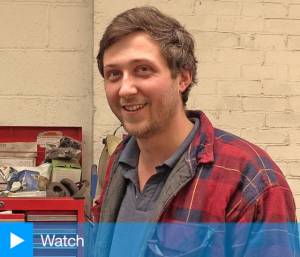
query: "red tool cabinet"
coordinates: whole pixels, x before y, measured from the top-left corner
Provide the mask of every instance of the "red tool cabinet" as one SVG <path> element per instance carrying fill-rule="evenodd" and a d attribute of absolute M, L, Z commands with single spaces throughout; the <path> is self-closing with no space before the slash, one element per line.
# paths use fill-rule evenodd
<path fill-rule="evenodd" d="M 78 257 L 82 257 L 84 254 L 84 250 L 82 246 L 68 249 L 60 249 L 58 246 L 50 249 L 46 247 L 41 247 L 42 243 L 41 244 L 40 233 L 45 235 L 53 233 L 58 236 L 66 233 L 70 236 L 83 235 L 83 230 L 81 225 L 84 221 L 84 199 L 74 199 L 70 197 L 52 198 L 47 197 L 41 198 L 34 197 L 22 198 L 0 197 L 0 222 L 22 222 L 26 221 L 33 222 L 33 241 L 34 239 L 33 252 L 35 257 L 55 256 Z M 11 211 L 11 214 L 1 214 L 1 212 L 6 210 Z"/>
<path fill-rule="evenodd" d="M 23 198 L 19 197 L 15 198 L 11 197 L 0 197 L 0 221 L 9 220 L 17 221 L 48 222 L 54 222 L 58 221 L 62 222 L 66 222 L 70 221 L 75 222 L 84 222 L 84 199 L 74 199 L 70 197 L 50 197 L 31 197 Z M 1 214 L 1 211 L 12 211 L 12 214 Z M 29 215 L 31 217 L 30 221 Z"/>
<path fill-rule="evenodd" d="M 84 199 L 74 199 L 70 197 L 0 197 L 0 222 L 16 222 L 18 221 L 33 222 L 34 226 L 34 238 L 35 236 L 35 229 L 39 229 L 40 224 L 64 224 L 70 228 L 71 228 L 73 234 L 77 234 L 78 232 L 79 223 L 83 223 L 85 221 L 84 212 Z M 45 158 L 45 147 L 42 147 L 37 141 L 39 134 L 43 132 L 56 131 L 62 132 L 62 136 L 68 136 L 81 142 L 82 142 L 82 127 L 59 127 L 27 126 L 0 126 L 0 146 L 6 143 L 27 142 L 36 143 L 35 160 L 36 165 L 41 164 Z M 55 249 L 51 250 L 34 248 L 34 256 L 83 256 L 83 249 L 75 249 L 66 251 L 61 253 Z"/>
<path fill-rule="evenodd" d="M 71 221 L 82 222 L 84 221 L 84 201 L 70 198 L 28 197 L 10 197 L 0 198 L 0 211 L 7 210 L 13 211 L 12 216 L 2 214 L 2 218 L 6 217 L 6 219 L 12 218 L 14 220 L 22 219 L 22 215 L 24 215 L 23 220 L 29 221 L 29 215 L 36 217 L 40 214 L 42 219 L 44 214 L 45 219 L 51 219 L 51 215 L 54 222 L 56 216 L 58 220 L 61 215 L 70 215 L 67 217 L 74 217 Z M 0 143 L 31 142 L 36 143 L 36 164 L 39 165 L 45 160 L 45 148 L 40 146 L 37 139 L 40 133 L 45 132 L 57 131 L 61 132 L 63 136 L 68 136 L 81 142 L 82 140 L 82 127 L 57 127 L 35 126 L 0 126 Z M 0 213 L 0 221 L 1 219 L 1 211 Z"/>

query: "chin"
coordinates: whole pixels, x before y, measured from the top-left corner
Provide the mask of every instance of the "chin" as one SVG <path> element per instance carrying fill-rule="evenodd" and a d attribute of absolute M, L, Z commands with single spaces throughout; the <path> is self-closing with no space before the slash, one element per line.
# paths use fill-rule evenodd
<path fill-rule="evenodd" d="M 139 124 L 141 125 L 135 124 L 124 122 L 124 128 L 127 132 L 128 134 L 133 136 L 137 138 L 148 138 L 152 135 L 153 135 L 155 130 L 154 127 L 149 124 Z"/>

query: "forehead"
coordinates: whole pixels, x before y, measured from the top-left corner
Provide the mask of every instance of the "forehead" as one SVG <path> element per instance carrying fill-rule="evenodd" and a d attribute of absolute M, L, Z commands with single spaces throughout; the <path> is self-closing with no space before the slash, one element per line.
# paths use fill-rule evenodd
<path fill-rule="evenodd" d="M 111 46 L 105 50 L 103 60 L 104 67 L 113 65 L 117 65 L 129 62 L 136 60 L 143 59 L 151 61 L 160 63 L 166 65 L 165 59 L 162 55 L 159 43 L 152 39 L 147 33 L 141 32 L 135 32 L 123 37 Z"/>

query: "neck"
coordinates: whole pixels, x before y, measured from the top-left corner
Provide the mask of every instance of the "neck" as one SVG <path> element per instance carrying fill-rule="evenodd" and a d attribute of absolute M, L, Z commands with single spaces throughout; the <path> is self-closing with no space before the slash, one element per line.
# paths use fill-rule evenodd
<path fill-rule="evenodd" d="M 140 151 L 139 163 L 144 167 L 148 169 L 154 170 L 155 167 L 161 164 L 170 157 L 174 153 L 190 132 L 193 127 L 193 123 L 188 119 L 183 110 L 183 113 L 174 118 L 172 122 L 168 123 L 164 129 L 148 138 L 138 138 L 137 141 Z"/>

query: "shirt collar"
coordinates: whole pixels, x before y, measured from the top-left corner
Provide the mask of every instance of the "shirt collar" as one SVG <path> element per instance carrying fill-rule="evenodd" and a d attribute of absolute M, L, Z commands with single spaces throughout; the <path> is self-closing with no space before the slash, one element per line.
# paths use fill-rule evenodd
<path fill-rule="evenodd" d="M 198 117 L 194 117 L 190 119 L 194 124 L 193 128 L 189 134 L 187 136 L 182 143 L 172 155 L 170 158 L 169 158 L 162 164 L 157 167 L 157 171 L 164 170 L 164 167 L 171 169 L 173 168 L 179 159 L 182 155 L 186 151 L 193 140 L 197 131 L 199 130 L 200 124 Z M 136 140 L 134 137 L 130 137 L 130 138 L 119 158 L 119 163 L 122 163 L 128 165 L 132 168 L 133 168 L 137 167 L 139 155 L 140 151 Z"/>
<path fill-rule="evenodd" d="M 189 119 L 194 123 L 193 129 L 191 131 L 187 136 L 180 146 L 179 146 L 174 154 L 172 154 L 172 156 L 163 163 L 168 166 L 171 170 L 173 168 L 179 159 L 184 153 L 187 149 L 188 147 L 191 143 L 192 142 L 197 130 L 199 129 L 200 123 L 198 118 L 193 118 Z"/>
<path fill-rule="evenodd" d="M 128 165 L 133 168 L 137 167 L 139 155 L 140 151 L 136 140 L 135 138 L 131 136 L 128 141 L 120 156 L 119 161 L 119 163 L 123 163 Z"/>
<path fill-rule="evenodd" d="M 213 153 L 214 145 L 214 138 L 215 136 L 214 129 L 211 123 L 204 113 L 200 111 L 192 110 L 194 111 L 186 111 L 187 117 L 190 119 L 194 117 L 198 118 L 200 121 L 200 127 L 198 131 L 197 131 L 193 140 L 189 148 L 189 158 L 192 164 L 192 166 L 196 167 L 198 162 L 199 163 L 210 163 L 214 161 L 214 151 Z"/>

